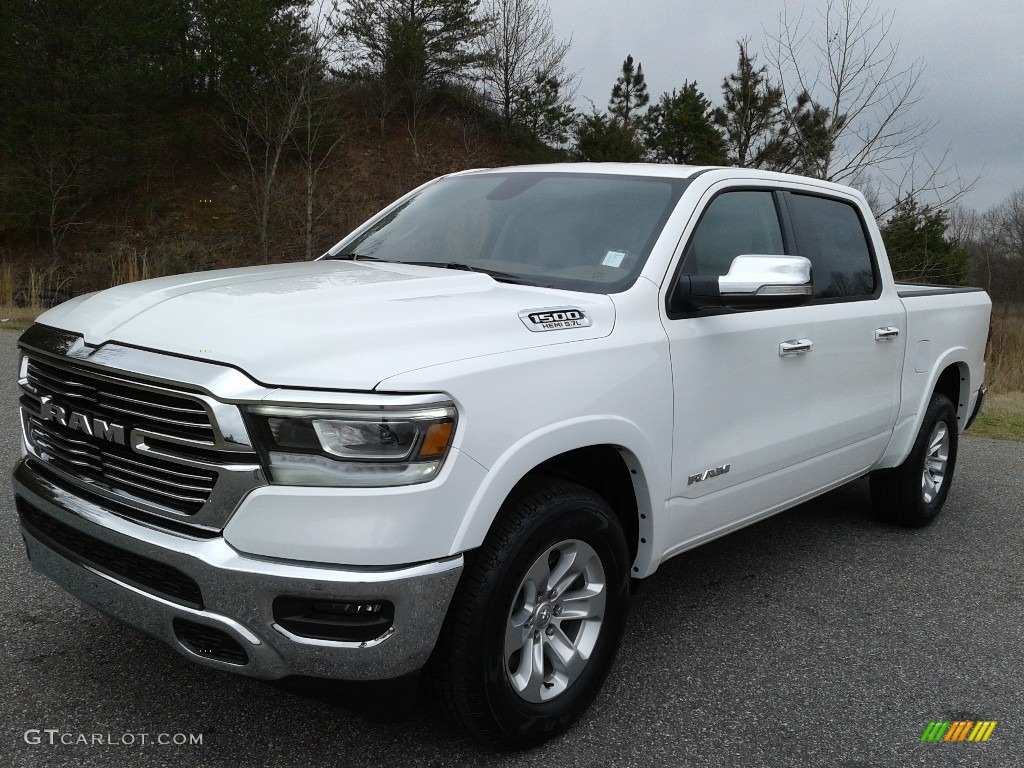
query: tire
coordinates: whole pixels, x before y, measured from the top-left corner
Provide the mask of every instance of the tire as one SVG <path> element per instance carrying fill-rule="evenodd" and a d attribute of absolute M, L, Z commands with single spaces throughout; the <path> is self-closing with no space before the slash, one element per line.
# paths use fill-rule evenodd
<path fill-rule="evenodd" d="M 623 530 L 613 511 L 601 497 L 580 485 L 553 479 L 523 483 L 510 495 L 482 546 L 475 551 L 464 572 L 430 664 L 427 679 L 446 714 L 480 740 L 501 748 L 526 748 L 565 731 L 584 712 L 600 688 L 618 647 L 628 610 L 631 561 Z"/>
<path fill-rule="evenodd" d="M 945 395 L 934 394 L 927 408 L 923 422 L 910 454 L 900 466 L 893 469 L 878 470 L 870 474 L 870 489 L 874 509 L 884 519 L 895 524 L 908 527 L 922 527 L 931 523 L 940 512 L 946 500 L 955 469 L 958 445 L 958 424 L 955 407 Z"/>

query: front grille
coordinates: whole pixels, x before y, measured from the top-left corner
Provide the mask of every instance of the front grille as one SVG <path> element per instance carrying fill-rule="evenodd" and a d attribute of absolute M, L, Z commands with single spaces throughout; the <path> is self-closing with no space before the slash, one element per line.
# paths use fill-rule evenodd
<path fill-rule="evenodd" d="M 59 553 L 143 590 L 172 601 L 202 611 L 203 603 L 200 588 L 194 580 L 175 568 L 127 551 L 107 543 L 47 516 L 23 499 L 16 497 L 17 510 L 23 526 L 32 536 Z"/>
<path fill-rule="evenodd" d="M 73 429 L 54 420 L 40 418 L 42 398 L 47 397 L 60 407 L 75 414 L 124 427 L 124 435 L 137 428 L 158 435 L 195 441 L 199 446 L 168 443 L 171 450 L 191 455 L 197 459 L 207 459 L 211 456 L 205 446 L 214 446 L 214 428 L 208 413 L 201 402 L 165 389 L 137 384 L 123 378 L 104 375 L 77 365 L 59 366 L 31 357 L 27 363 L 22 402 L 26 409 L 26 434 L 42 460 L 78 480 L 185 515 L 193 515 L 209 502 L 218 478 L 218 472 L 169 461 L 78 429 Z"/>
<path fill-rule="evenodd" d="M 48 395 L 79 412 L 88 413 L 110 421 L 125 423 L 159 434 L 205 442 L 213 444 L 214 430 L 207 410 L 199 401 L 159 388 L 142 387 L 126 380 L 100 375 L 82 366 L 59 366 L 34 358 L 29 360 L 27 368 L 27 380 L 32 389 L 43 395 Z"/>
<path fill-rule="evenodd" d="M 224 631 L 210 626 L 179 618 L 175 618 L 172 623 L 178 640 L 187 648 L 198 655 L 238 665 L 246 665 L 249 660 L 246 651 L 237 641 Z"/>

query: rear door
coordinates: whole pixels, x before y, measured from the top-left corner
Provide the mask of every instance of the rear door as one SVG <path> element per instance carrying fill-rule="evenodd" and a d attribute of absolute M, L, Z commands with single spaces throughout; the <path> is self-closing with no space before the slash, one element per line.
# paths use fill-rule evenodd
<path fill-rule="evenodd" d="M 906 339 L 905 310 L 894 290 L 882 291 L 883 282 L 866 224 L 853 201 L 794 190 L 782 195 L 792 226 L 795 252 L 810 259 L 815 287 L 813 304 L 821 310 L 813 331 L 814 380 L 812 390 L 813 423 L 818 432 L 813 441 L 820 456 L 825 476 L 838 478 L 862 471 L 878 460 L 888 443 L 898 410 Z"/>

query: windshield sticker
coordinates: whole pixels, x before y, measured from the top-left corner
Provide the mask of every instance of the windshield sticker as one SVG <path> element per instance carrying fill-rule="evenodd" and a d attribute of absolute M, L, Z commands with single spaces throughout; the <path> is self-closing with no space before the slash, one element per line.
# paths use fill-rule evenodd
<path fill-rule="evenodd" d="M 602 262 L 603 265 L 617 268 L 620 267 L 627 255 L 627 252 L 622 251 L 608 250 Z"/>
<path fill-rule="evenodd" d="M 546 309 L 526 310 L 519 313 L 520 319 L 530 331 L 539 332 L 587 327 L 592 324 L 590 318 L 580 309 L 573 307 L 559 307 Z"/>

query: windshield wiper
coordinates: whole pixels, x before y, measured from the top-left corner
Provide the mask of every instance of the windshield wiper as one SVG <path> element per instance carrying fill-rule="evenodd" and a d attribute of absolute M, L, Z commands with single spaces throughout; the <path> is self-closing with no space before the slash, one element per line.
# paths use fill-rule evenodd
<path fill-rule="evenodd" d="M 338 260 L 361 261 L 384 261 L 386 260 L 374 256 L 356 253 L 343 253 L 325 257 L 324 260 Z"/>
<path fill-rule="evenodd" d="M 455 270 L 474 272 L 486 274 L 498 281 L 517 284 L 534 284 L 533 282 L 519 275 L 460 262 L 442 262 L 423 260 L 410 261 L 408 260 L 384 259 L 374 256 L 355 253 L 346 253 L 327 257 L 323 260 L 369 261 L 432 267 Z"/>
<path fill-rule="evenodd" d="M 466 263 L 458 262 L 411 261 L 404 261 L 400 263 L 419 266 L 429 266 L 447 269 L 474 272 L 486 274 L 499 281 L 520 284 L 529 284 L 530 281 L 519 275 L 483 267 L 475 266 Z"/>

